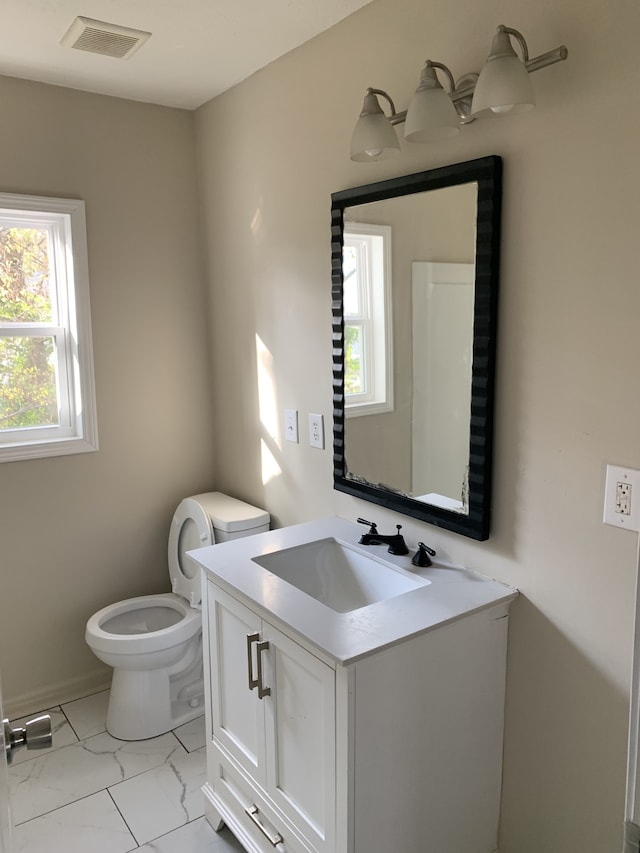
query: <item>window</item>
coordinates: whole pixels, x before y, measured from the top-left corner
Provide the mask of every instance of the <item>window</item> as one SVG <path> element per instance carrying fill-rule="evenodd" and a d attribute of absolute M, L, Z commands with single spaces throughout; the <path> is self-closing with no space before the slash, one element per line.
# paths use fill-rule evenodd
<path fill-rule="evenodd" d="M 54 199 L 0 193 L 0 462 L 84 452 L 98 449 L 89 304 L 89 292 L 84 202 L 77 200 Z"/>
<path fill-rule="evenodd" d="M 344 222 L 343 267 L 343 300 L 345 379 L 345 412 L 347 417 L 388 412 L 393 410 L 393 380 L 391 334 L 391 228 L 386 226 Z"/>

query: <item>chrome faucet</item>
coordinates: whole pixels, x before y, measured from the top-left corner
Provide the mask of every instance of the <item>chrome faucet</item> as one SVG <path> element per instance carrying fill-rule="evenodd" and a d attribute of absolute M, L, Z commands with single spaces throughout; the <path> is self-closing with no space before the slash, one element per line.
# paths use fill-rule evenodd
<path fill-rule="evenodd" d="M 359 544 L 367 545 L 374 545 L 387 544 L 389 553 L 395 555 L 405 555 L 410 552 L 405 542 L 404 538 L 400 532 L 402 525 L 396 525 L 397 533 L 392 535 L 383 535 L 378 533 L 377 526 L 375 522 L 368 521 L 362 518 L 358 518 L 356 522 L 370 526 L 369 532 L 361 536 L 359 540 Z"/>

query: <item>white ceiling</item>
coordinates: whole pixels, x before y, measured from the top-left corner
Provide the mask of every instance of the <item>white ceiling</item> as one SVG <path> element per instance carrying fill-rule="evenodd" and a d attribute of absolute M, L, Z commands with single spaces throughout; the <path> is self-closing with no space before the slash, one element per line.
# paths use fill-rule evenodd
<path fill-rule="evenodd" d="M 87 91 L 180 108 L 194 109 L 367 4 L 371 0 L 0 0 L 0 74 L 44 82 Z M 151 37 L 128 59 L 122 60 L 61 46 L 60 41 L 78 15 L 109 23 L 151 32 Z"/>

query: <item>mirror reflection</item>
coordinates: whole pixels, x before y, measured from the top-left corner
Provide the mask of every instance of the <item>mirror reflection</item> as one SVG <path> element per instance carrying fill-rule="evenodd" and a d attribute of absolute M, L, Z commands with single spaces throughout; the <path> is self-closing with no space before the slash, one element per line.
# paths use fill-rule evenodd
<path fill-rule="evenodd" d="M 400 492 L 407 496 L 459 512 L 468 512 L 468 479 L 476 228 L 477 182 L 344 208 L 343 251 L 345 362 L 345 460 L 348 476 Z"/>
<path fill-rule="evenodd" d="M 335 488 L 481 540 L 489 536 L 492 421 L 500 213 L 501 159 L 488 157 L 340 192 L 332 195 L 332 232 L 334 343 L 334 482 Z"/>

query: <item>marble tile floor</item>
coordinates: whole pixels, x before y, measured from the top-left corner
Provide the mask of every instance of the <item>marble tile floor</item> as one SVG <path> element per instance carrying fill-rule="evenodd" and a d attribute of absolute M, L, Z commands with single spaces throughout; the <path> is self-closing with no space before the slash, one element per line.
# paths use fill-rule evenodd
<path fill-rule="evenodd" d="M 114 739 L 105 730 L 108 690 L 46 711 L 51 715 L 54 741 L 51 750 L 17 752 L 9 769 L 14 853 L 127 853 L 134 850 L 144 853 L 242 853 L 243 848 L 226 827 L 216 834 L 204 819 L 204 800 L 200 787 L 204 783 L 206 770 L 204 716 L 167 734 L 145 741 L 127 742 Z"/>

